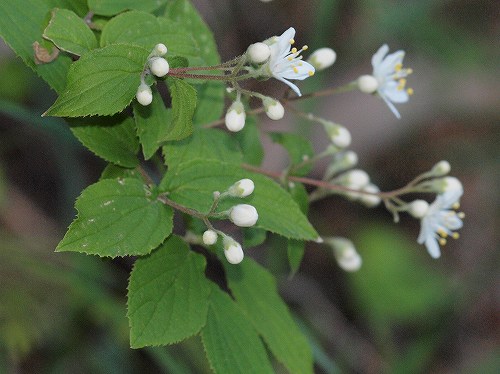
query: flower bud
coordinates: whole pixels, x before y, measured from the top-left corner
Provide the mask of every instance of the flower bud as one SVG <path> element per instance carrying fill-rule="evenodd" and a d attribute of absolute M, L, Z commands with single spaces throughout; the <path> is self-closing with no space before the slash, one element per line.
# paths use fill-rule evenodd
<path fill-rule="evenodd" d="M 360 189 L 366 186 L 370 181 L 368 174 L 364 171 L 360 169 L 354 169 L 342 174 L 341 178 L 344 183 L 351 188 L 356 189 Z"/>
<path fill-rule="evenodd" d="M 225 118 L 225 124 L 228 130 L 233 132 L 237 132 L 243 129 L 245 125 L 246 116 L 243 104 L 239 101 L 235 101 L 228 109 Z"/>
<path fill-rule="evenodd" d="M 317 71 L 323 70 L 333 65 L 336 60 L 336 54 L 334 50 L 330 48 L 320 48 L 313 52 L 307 61 L 312 64 Z"/>
<path fill-rule="evenodd" d="M 224 254 L 228 262 L 232 264 L 237 264 L 241 262 L 244 258 L 244 254 L 241 245 L 232 238 L 228 236 L 224 236 L 223 241 Z"/>
<path fill-rule="evenodd" d="M 377 195 L 366 194 L 362 194 L 359 198 L 360 202 L 369 208 L 378 206 L 381 202 L 381 198 Z M 364 191 L 372 193 L 376 193 L 380 192 L 380 190 L 376 185 L 370 183 L 362 189 Z"/>
<path fill-rule="evenodd" d="M 270 48 L 267 44 L 261 42 L 257 42 L 257 43 L 252 44 L 248 47 L 247 51 L 247 55 L 249 59 L 252 63 L 261 64 L 268 60 L 268 57 L 269 59 L 271 53 Z"/>
<path fill-rule="evenodd" d="M 250 179 L 242 179 L 237 182 L 231 186 L 228 190 L 229 195 L 235 197 L 244 197 L 248 196 L 253 193 L 254 189 L 254 182 Z"/>
<path fill-rule="evenodd" d="M 463 188 L 462 184 L 457 178 L 453 177 L 445 177 L 443 178 L 439 178 L 432 181 L 433 188 L 435 192 L 440 193 L 447 193 L 451 192 L 455 193 L 459 191 L 463 193 Z"/>
<path fill-rule="evenodd" d="M 161 57 L 154 57 L 150 58 L 149 63 L 150 69 L 152 73 L 153 74 L 158 77 L 162 77 L 166 75 L 169 71 L 169 65 L 166 59 L 165 59 Z"/>
<path fill-rule="evenodd" d="M 203 242 L 206 245 L 212 245 L 216 243 L 218 237 L 216 232 L 212 230 L 209 229 L 204 232 L 202 236 Z"/>
<path fill-rule="evenodd" d="M 374 76 L 370 75 L 363 75 L 358 78 L 358 86 L 360 90 L 361 91 L 369 94 L 373 93 L 377 90 L 379 85 L 378 81 Z"/>
<path fill-rule="evenodd" d="M 435 176 L 443 176 L 449 173 L 451 169 L 451 166 L 449 162 L 445 160 L 442 160 L 434 165 L 432 169 L 431 168 L 431 173 Z"/>
<path fill-rule="evenodd" d="M 263 102 L 266 114 L 270 119 L 275 120 L 279 120 L 283 118 L 284 114 L 284 108 L 282 104 L 280 102 L 270 98 L 266 98 Z"/>
<path fill-rule="evenodd" d="M 164 44 L 160 43 L 154 47 L 153 54 L 156 56 L 164 56 L 167 52 L 167 48 Z"/>
<path fill-rule="evenodd" d="M 335 237 L 328 240 L 328 244 L 332 246 L 334 255 L 339 265 L 342 269 L 346 271 L 353 272 L 359 270 L 362 264 L 362 260 L 359 254 L 356 250 L 352 242 L 348 239 L 339 237 Z"/>
<path fill-rule="evenodd" d="M 428 201 L 417 199 L 408 204 L 407 210 L 409 214 L 413 216 L 415 218 L 420 219 L 424 217 L 427 214 L 429 207 Z"/>
<path fill-rule="evenodd" d="M 333 144 L 340 148 L 344 148 L 348 147 L 351 143 L 351 135 L 349 131 L 345 127 L 335 124 L 331 122 L 324 122 L 323 125 Z"/>
<path fill-rule="evenodd" d="M 141 105 L 146 106 L 151 104 L 153 98 L 151 89 L 147 84 L 143 83 L 142 82 L 138 88 L 136 95 L 137 100 Z"/>
<path fill-rule="evenodd" d="M 236 225 L 242 227 L 249 227 L 254 226 L 258 219 L 258 214 L 256 209 L 252 205 L 246 204 L 239 204 L 232 207 L 229 213 L 229 219 Z"/>

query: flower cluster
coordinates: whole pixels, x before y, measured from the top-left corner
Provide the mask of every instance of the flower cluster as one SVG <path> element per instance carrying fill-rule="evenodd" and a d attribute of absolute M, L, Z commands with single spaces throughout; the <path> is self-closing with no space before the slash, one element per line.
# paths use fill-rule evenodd
<path fill-rule="evenodd" d="M 162 57 L 167 54 L 167 47 L 161 43 L 156 45 L 153 49 L 151 53 L 148 57 L 145 67 L 141 76 L 141 82 L 138 88 L 136 95 L 137 100 L 140 104 L 145 106 L 150 105 L 153 99 L 152 95 L 152 91 L 150 87 L 146 82 L 146 78 L 150 73 L 157 77 L 163 77 L 168 74 L 170 68 L 168 63 L 166 59 Z"/>

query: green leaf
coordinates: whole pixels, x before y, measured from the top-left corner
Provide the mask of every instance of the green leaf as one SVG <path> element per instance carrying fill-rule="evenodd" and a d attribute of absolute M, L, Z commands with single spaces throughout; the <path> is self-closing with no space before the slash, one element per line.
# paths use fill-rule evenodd
<path fill-rule="evenodd" d="M 72 64 L 68 74 L 68 84 L 56 101 L 47 111 L 44 115 L 49 115 L 63 117 L 75 117 L 93 115 L 112 115 L 124 109 L 134 97 L 140 82 L 140 76 L 149 52 L 141 47 L 123 44 L 121 45 L 112 45 L 99 49 L 93 50 L 83 55 L 79 60 Z"/>
<path fill-rule="evenodd" d="M 122 11 L 131 9 L 145 11 L 151 11 L 159 8 L 166 0 L 143 0 L 139 1 L 135 0 L 88 0 L 88 5 L 90 10 L 99 15 L 108 16 L 112 16 L 116 14 L 121 13 Z"/>
<path fill-rule="evenodd" d="M 247 203 L 253 205 L 257 209 L 259 216 L 256 226 L 289 238 L 305 240 L 315 240 L 318 235 L 289 194 L 273 181 L 264 176 L 246 171 L 235 165 L 220 162 L 197 159 L 181 164 L 176 168 L 168 172 L 160 184 L 160 190 L 169 192 L 169 198 L 179 203 L 202 212 L 208 212 L 212 203 L 212 195 L 214 191 L 223 191 L 240 179 L 249 178 L 253 180 L 255 185 L 255 192 L 245 199 L 227 198 L 220 203 L 218 211 L 223 211 L 238 203 Z"/>
<path fill-rule="evenodd" d="M 162 141 L 175 140 L 180 140 L 187 137 L 192 134 L 193 130 L 192 120 L 196 106 L 196 91 L 190 84 L 179 78 L 167 77 L 167 83 L 172 99 L 172 120 L 169 133 L 162 138 Z"/>
<path fill-rule="evenodd" d="M 131 347 L 136 348 L 154 345 L 165 345 L 175 343 L 195 334 L 205 325 L 208 311 L 208 300 L 210 293 L 210 284 L 203 274 L 207 262 L 203 256 L 192 251 L 182 239 L 174 235 L 169 238 L 162 246 L 147 257 L 139 258 L 135 263 L 131 275 L 128 290 L 128 314 L 131 330 Z"/>
<path fill-rule="evenodd" d="M 243 235 L 243 246 L 244 248 L 248 248 L 255 247 L 262 244 L 266 240 L 267 234 L 265 230 L 253 227 L 252 227 L 245 229 Z"/>
<path fill-rule="evenodd" d="M 170 171 L 175 172 L 175 169 L 182 163 L 195 159 L 214 160 L 237 164 L 241 163 L 242 157 L 238 145 L 233 137 L 226 132 L 218 129 L 206 129 L 200 128 L 195 130 L 194 134 L 190 137 L 179 142 L 172 142 L 167 144 L 163 147 L 163 151 L 165 162 L 168 166 Z"/>
<path fill-rule="evenodd" d="M 305 242 L 298 240 L 288 240 L 287 247 L 287 254 L 290 267 L 291 271 L 291 276 L 293 276 L 298 270 L 302 261 L 305 251 Z"/>
<path fill-rule="evenodd" d="M 216 81 L 210 81 L 203 84 L 198 84 L 194 86 L 197 91 L 198 102 L 193 119 L 194 125 L 201 125 L 210 123 L 219 119 L 222 117 L 224 106 L 224 85 Z"/>
<path fill-rule="evenodd" d="M 64 9 L 54 9 L 52 12 L 52 17 L 44 32 L 43 37 L 51 41 L 60 49 L 79 56 L 88 51 L 97 48 L 98 44 L 95 36 L 83 19 L 70 10 Z"/>
<path fill-rule="evenodd" d="M 161 43 L 165 44 L 168 49 L 168 57 L 178 55 L 188 58 L 191 64 L 198 65 L 203 65 L 204 61 L 201 56 L 201 52 L 197 42 L 193 39 L 193 31 L 189 29 L 183 24 L 177 23 L 162 17 L 157 17 L 148 13 L 136 11 L 130 11 L 115 17 L 107 23 L 102 32 L 100 43 L 103 47 L 108 45 L 115 44 L 124 43 L 141 46 L 149 51 L 153 49 L 156 44 Z"/>
<path fill-rule="evenodd" d="M 153 100 L 151 104 L 147 106 L 144 106 L 134 101 L 133 105 L 134 117 L 138 135 L 142 146 L 144 157 L 147 160 L 153 156 L 160 147 L 162 142 L 171 132 L 176 133 L 175 129 L 172 128 L 172 115 L 171 110 L 166 108 L 161 97 L 156 88 L 152 87 L 153 95 Z"/>
<path fill-rule="evenodd" d="M 242 130 L 238 132 L 233 135 L 239 143 L 242 150 L 243 156 L 243 162 L 251 165 L 258 166 L 262 163 L 264 156 L 264 150 L 260 138 L 260 134 L 259 130 L 257 126 L 257 122 L 255 117 L 251 116 L 246 118 L 246 122 L 245 126 Z"/>
<path fill-rule="evenodd" d="M 36 65 L 34 58 L 33 43 L 36 41 L 40 43 L 43 41 L 42 35 L 50 11 L 58 3 L 38 0 L 27 0 L 23 1 L 0 1 L 0 35 L 5 41 L 23 61 L 27 65 L 32 69 L 56 91 L 60 92 L 64 89 L 66 81 L 66 76 L 72 59 L 68 56 L 59 55 L 55 60 L 49 63 Z"/>
<path fill-rule="evenodd" d="M 99 180 L 108 179 L 113 179 L 134 178 L 142 180 L 142 177 L 138 170 L 136 169 L 125 168 L 111 163 L 112 164 L 108 164 L 102 172 Z"/>
<path fill-rule="evenodd" d="M 206 325 L 201 332 L 202 341 L 209 361 L 215 373 L 245 374 L 250 373 L 260 374 L 265 373 L 274 373 L 265 349 L 255 329 L 250 321 L 230 297 L 216 286 L 212 286 L 208 313 Z"/>
<path fill-rule="evenodd" d="M 228 279 L 228 284 L 236 301 L 262 337 L 273 354 L 291 373 L 313 373 L 313 361 L 310 347 L 306 339 L 293 320 L 286 305 L 277 293 L 275 278 L 267 271 L 250 258 L 245 258 L 243 262 L 237 266 L 224 263 Z"/>
<path fill-rule="evenodd" d="M 120 166 L 132 168 L 139 164 L 137 153 L 139 149 L 139 143 L 135 133 L 135 127 L 133 119 L 124 115 L 116 115 L 112 117 L 96 117 L 72 120 L 70 122 L 72 132 L 82 143 L 85 146 L 98 156 L 109 162 L 115 163 Z"/>
<path fill-rule="evenodd" d="M 73 251 L 112 257 L 130 255 L 146 255 L 163 242 L 172 230 L 173 209 L 159 202 L 153 192 L 139 180 L 130 178 L 116 180 L 106 179 L 98 182 L 85 189 L 77 200 L 75 206 L 78 212 L 77 218 L 73 221 L 64 237 L 57 247 L 56 251 Z"/>
<path fill-rule="evenodd" d="M 296 169 L 294 166 L 302 163 L 305 159 L 313 157 L 314 153 L 311 143 L 308 140 L 301 136 L 293 133 L 279 133 L 275 132 L 269 134 L 273 142 L 282 145 L 287 151 L 289 155 L 292 167 L 290 175 L 306 175 L 312 170 L 312 164 L 304 165 Z"/>

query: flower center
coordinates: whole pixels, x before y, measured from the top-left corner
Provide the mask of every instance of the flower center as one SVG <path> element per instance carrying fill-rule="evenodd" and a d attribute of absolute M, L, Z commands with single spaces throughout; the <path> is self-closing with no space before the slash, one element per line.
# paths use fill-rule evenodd
<path fill-rule="evenodd" d="M 402 63 L 399 63 L 395 65 L 394 69 L 395 73 L 393 76 L 393 80 L 398 80 L 398 84 L 397 89 L 400 91 L 404 90 L 407 82 L 405 78 L 409 75 L 413 73 L 413 69 L 409 68 L 403 68 L 403 67 Z M 406 91 L 409 96 L 413 95 L 414 91 L 412 88 L 407 88 Z"/>

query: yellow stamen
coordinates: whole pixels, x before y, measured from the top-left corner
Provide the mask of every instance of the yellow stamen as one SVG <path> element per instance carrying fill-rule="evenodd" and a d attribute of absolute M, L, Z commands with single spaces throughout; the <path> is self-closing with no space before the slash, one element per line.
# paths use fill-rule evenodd
<path fill-rule="evenodd" d="M 293 54 L 297 53 L 297 47 L 296 49 L 295 47 L 291 49 L 291 51 Z"/>
<path fill-rule="evenodd" d="M 313 76 L 314 75 L 314 71 L 309 71 L 308 74 L 309 76 Z"/>
<path fill-rule="evenodd" d="M 290 39 L 289 42 L 292 46 L 295 42 L 295 40 L 294 39 Z"/>
<path fill-rule="evenodd" d="M 449 235 L 442 229 L 439 229 L 437 232 L 441 237 L 445 238 Z"/>
<path fill-rule="evenodd" d="M 305 44 L 302 48 L 303 51 L 306 51 L 309 47 L 306 45 Z"/>
<path fill-rule="evenodd" d="M 408 75 L 413 73 L 413 69 L 409 68 L 407 69 L 406 70 L 406 74 Z"/>
<path fill-rule="evenodd" d="M 303 66 L 303 62 L 299 62 L 298 64 L 299 66 Z"/>
<path fill-rule="evenodd" d="M 401 91 L 402 90 L 403 90 L 406 84 L 406 79 L 401 79 L 400 78 L 399 83 L 397 87 L 397 90 Z"/>
<path fill-rule="evenodd" d="M 286 59 L 288 59 L 288 61 L 292 61 L 293 59 L 294 58 L 290 56 Z"/>
<path fill-rule="evenodd" d="M 401 63 L 397 63 L 399 64 L 396 64 L 394 68 L 396 72 L 402 71 L 401 70 L 403 66 Z"/>
<path fill-rule="evenodd" d="M 464 219 L 465 217 L 465 213 L 463 212 L 459 212 L 457 215 L 459 218 Z"/>
<path fill-rule="evenodd" d="M 414 94 L 414 92 L 413 88 L 409 88 L 406 90 L 408 95 L 410 95 L 410 96 Z"/>
<path fill-rule="evenodd" d="M 293 71 L 296 73 L 298 73 L 298 68 L 297 67 L 293 67 Z"/>
<path fill-rule="evenodd" d="M 459 239 L 460 237 L 459 233 L 455 232 L 452 234 L 452 238 L 455 239 Z"/>
<path fill-rule="evenodd" d="M 460 208 L 460 204 L 457 202 L 453 204 L 452 207 L 454 210 L 458 210 Z"/>
<path fill-rule="evenodd" d="M 447 243 L 446 239 L 442 238 L 441 237 L 438 241 L 441 246 L 447 245 L 445 244 Z"/>

